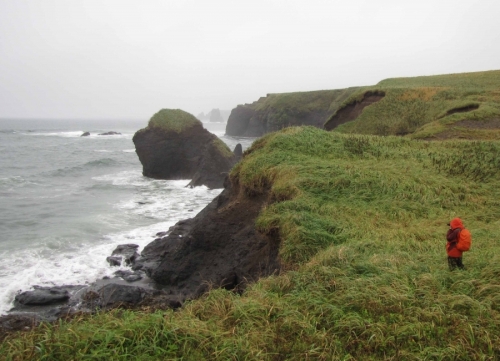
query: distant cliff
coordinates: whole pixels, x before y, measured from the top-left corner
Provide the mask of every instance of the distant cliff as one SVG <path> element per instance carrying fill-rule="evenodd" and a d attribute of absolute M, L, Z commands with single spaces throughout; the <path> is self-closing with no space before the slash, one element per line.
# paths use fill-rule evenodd
<path fill-rule="evenodd" d="M 354 87 L 345 89 L 275 94 L 269 94 L 250 104 L 239 105 L 231 111 L 226 128 L 226 134 L 233 136 L 242 136 L 255 137 L 287 127 L 301 125 L 309 125 L 322 128 L 324 124 L 337 110 L 341 104 L 359 88 Z"/>
<path fill-rule="evenodd" d="M 433 140 L 459 138 L 466 139 L 500 139 L 500 99 L 499 95 L 500 69 L 491 71 L 386 79 L 373 86 L 360 88 L 357 92 L 353 93 L 325 123 L 324 129 L 345 133 L 380 135 L 397 135 L 420 139 Z"/>

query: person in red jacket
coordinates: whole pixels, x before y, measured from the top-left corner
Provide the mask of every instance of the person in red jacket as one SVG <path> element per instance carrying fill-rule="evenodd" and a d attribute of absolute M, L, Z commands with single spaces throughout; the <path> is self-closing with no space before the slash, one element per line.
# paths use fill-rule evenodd
<path fill-rule="evenodd" d="M 451 271 L 458 267 L 458 268 L 463 270 L 464 266 L 462 260 L 462 251 L 458 250 L 457 247 L 458 237 L 460 232 L 464 227 L 461 218 L 453 218 L 448 225 L 450 227 L 447 232 L 446 239 L 447 237 L 446 249 L 448 256 L 448 264 Z"/>

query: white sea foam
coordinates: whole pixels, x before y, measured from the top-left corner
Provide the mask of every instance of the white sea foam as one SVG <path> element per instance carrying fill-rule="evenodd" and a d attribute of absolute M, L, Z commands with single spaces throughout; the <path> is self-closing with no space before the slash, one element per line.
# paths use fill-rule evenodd
<path fill-rule="evenodd" d="M 70 244 L 66 242 L 59 244 L 57 240 L 47 240 L 29 248 L 20 249 L 14 253 L 1 252 L 0 256 L 3 261 L 0 265 L 0 314 L 6 313 L 13 305 L 14 297 L 18 292 L 31 289 L 33 285 L 46 286 L 78 284 L 87 284 L 106 276 L 112 276 L 119 267 L 111 267 L 105 260 L 119 244 L 132 243 L 139 245 L 139 251 L 154 239 L 156 233 L 167 230 L 179 220 L 193 217 L 220 193 L 221 189 L 212 190 L 205 187 L 186 188 L 187 180 L 168 181 L 151 179 L 143 176 L 139 170 L 134 170 L 115 173 L 93 178 L 94 181 L 111 184 L 115 186 L 133 188 L 129 198 L 121 201 L 114 205 L 123 218 L 142 219 L 147 225 L 103 235 L 97 240 L 79 240 Z M 117 222 L 111 214 L 109 220 L 105 214 L 99 219 L 104 224 L 111 223 L 117 226 Z M 124 219 L 123 227 L 127 226 Z"/>
<path fill-rule="evenodd" d="M 83 133 L 83 131 L 70 131 L 50 132 L 38 132 L 35 131 L 31 132 L 27 132 L 22 134 L 33 136 L 52 136 L 63 137 L 67 138 L 80 137 Z"/>
<path fill-rule="evenodd" d="M 93 180 L 105 182 L 109 182 L 116 186 L 132 186 L 137 190 L 131 199 L 124 200 L 115 205 L 116 208 L 138 215 L 154 219 L 179 219 L 192 217 L 221 192 L 221 189 L 209 189 L 204 186 L 192 188 L 186 187 L 190 180 L 157 180 L 145 177 L 139 171 L 125 171 L 93 178 Z"/>
<path fill-rule="evenodd" d="M 41 245 L 36 249 L 28 249 L 8 255 L 5 251 L 0 256 L 3 260 L 0 269 L 0 314 L 6 313 L 13 305 L 15 295 L 20 291 L 25 291 L 31 289 L 33 285 L 46 286 L 75 285 L 84 285 L 106 276 L 112 277 L 114 272 L 120 269 L 124 269 L 128 267 L 112 267 L 107 263 L 106 259 L 119 244 L 128 243 L 138 244 L 140 250 L 154 239 L 154 235 L 158 232 L 166 230 L 176 222 L 172 220 L 167 222 L 159 222 L 149 226 L 141 227 L 128 231 L 105 235 L 99 244 L 82 243 L 73 245 L 73 249 L 62 252 L 51 252 L 46 248 L 54 248 L 47 244 Z"/>
<path fill-rule="evenodd" d="M 47 248 L 54 248 L 46 244 L 36 249 L 29 249 L 18 252 L 13 255 L 6 252 L 1 253 L 2 263 L 0 267 L 0 315 L 5 313 L 12 308 L 15 295 L 21 291 L 31 290 L 33 285 L 46 286 L 77 285 L 84 285 L 106 276 L 113 277 L 114 272 L 120 269 L 129 269 L 125 266 L 112 267 L 107 263 L 106 259 L 119 244 L 130 243 L 139 245 L 139 252 L 155 238 L 156 233 L 167 230 L 183 217 L 176 217 L 167 221 L 159 222 L 127 231 L 104 235 L 98 244 L 82 243 L 72 245 L 73 249 L 62 252 L 50 252 Z"/>
<path fill-rule="evenodd" d="M 36 131 L 28 131 L 21 134 L 32 136 L 45 136 L 56 137 L 71 138 L 94 139 L 132 139 L 134 133 L 125 133 L 109 135 L 99 135 L 106 132 L 91 132 L 89 136 L 82 137 L 83 131 L 48 131 L 44 132 Z"/>

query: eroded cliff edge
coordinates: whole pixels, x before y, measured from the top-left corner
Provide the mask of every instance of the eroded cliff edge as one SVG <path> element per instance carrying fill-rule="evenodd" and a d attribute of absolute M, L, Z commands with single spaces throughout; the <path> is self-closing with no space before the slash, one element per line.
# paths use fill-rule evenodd
<path fill-rule="evenodd" d="M 278 258 L 279 238 L 259 233 L 255 227 L 255 221 L 262 208 L 268 201 L 268 194 L 248 195 L 235 179 L 231 180 L 227 178 L 224 191 L 194 218 L 178 222 L 167 236 L 155 240 L 144 248 L 140 259 L 132 268 L 142 270 L 168 293 L 182 295 L 182 299 L 197 297 L 210 288 L 243 289 L 247 283 L 280 271 L 280 263 Z"/>

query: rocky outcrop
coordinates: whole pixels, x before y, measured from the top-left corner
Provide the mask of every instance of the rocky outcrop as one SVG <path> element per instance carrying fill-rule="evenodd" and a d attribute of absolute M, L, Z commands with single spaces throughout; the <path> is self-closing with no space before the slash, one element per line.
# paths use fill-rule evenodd
<path fill-rule="evenodd" d="M 81 134 L 81 137 L 90 136 L 90 132 L 85 132 Z"/>
<path fill-rule="evenodd" d="M 143 176 L 159 179 L 192 179 L 190 186 L 205 185 L 210 188 L 222 188 L 225 175 L 236 162 L 236 158 L 227 146 L 216 136 L 204 129 L 202 123 L 190 114 L 179 110 L 163 109 L 152 117 L 147 127 L 136 132 L 133 138 L 137 154 L 143 166 Z"/>
<path fill-rule="evenodd" d="M 221 114 L 220 110 L 217 107 L 216 109 L 212 109 L 212 110 L 210 113 L 210 119 L 209 117 L 210 122 L 222 122 L 224 121 Z"/>
<path fill-rule="evenodd" d="M 109 131 L 110 132 L 101 133 L 97 135 L 103 136 L 112 135 L 121 135 L 121 133 L 113 131 Z"/>
<path fill-rule="evenodd" d="M 135 244 L 123 244 L 118 246 L 113 252 L 111 256 L 107 257 L 106 259 L 111 266 L 120 266 L 123 262 L 126 266 L 132 264 L 139 256 L 137 250 L 139 246 Z"/>
<path fill-rule="evenodd" d="M 83 287 L 80 286 L 74 286 L 52 287 L 44 287 L 34 286 L 34 290 L 30 291 L 26 291 L 19 294 L 15 296 L 15 302 L 25 306 L 46 305 L 50 305 L 64 302 L 69 300 L 72 293 Z"/>
<path fill-rule="evenodd" d="M 269 132 L 276 131 L 286 127 L 293 126 L 307 125 L 322 128 L 327 119 L 337 110 L 341 103 L 359 88 L 348 88 L 348 89 L 290 93 L 276 94 L 270 94 L 251 104 L 239 105 L 231 111 L 226 128 L 226 134 L 233 136 L 258 137 Z"/>
<path fill-rule="evenodd" d="M 182 295 L 183 299 L 195 298 L 211 287 L 221 287 L 238 290 L 244 288 L 247 283 L 279 271 L 281 266 L 278 257 L 279 239 L 257 232 L 255 228 L 255 220 L 261 209 L 267 202 L 267 195 L 247 196 L 238 186 L 227 181 L 225 190 L 194 218 L 182 221 L 172 228 L 168 235 L 153 241 L 142 251 L 140 260 L 135 263 L 133 268 L 142 270 L 156 282 L 162 285 L 162 289 L 170 293 Z"/>

